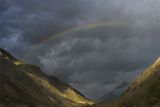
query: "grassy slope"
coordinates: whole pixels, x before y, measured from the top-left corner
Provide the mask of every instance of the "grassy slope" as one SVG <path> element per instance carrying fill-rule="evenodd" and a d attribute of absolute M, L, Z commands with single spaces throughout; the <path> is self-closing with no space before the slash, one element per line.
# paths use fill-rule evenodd
<path fill-rule="evenodd" d="M 122 97 L 120 97 L 117 101 L 108 103 L 102 103 L 94 105 L 93 107 L 160 107 L 160 60 L 158 59 L 152 66 L 147 69 L 141 74 L 139 75 L 135 81 L 133 81 Z"/>
<path fill-rule="evenodd" d="M 9 54 L 4 52 L 4 50 L 1 50 L 0 51 L 3 51 L 3 53 L 5 57 L 4 58 L 0 58 L 0 107 L 3 107 L 2 105 L 6 105 L 4 107 L 5 107 L 13 105 L 16 107 L 67 107 L 81 107 L 89 104 L 93 104 L 94 103 L 83 96 L 77 91 L 66 84 L 53 77 L 49 77 L 41 72 L 41 70 L 37 67 L 32 65 L 24 64 L 23 62 L 19 61 L 14 58 Z"/>

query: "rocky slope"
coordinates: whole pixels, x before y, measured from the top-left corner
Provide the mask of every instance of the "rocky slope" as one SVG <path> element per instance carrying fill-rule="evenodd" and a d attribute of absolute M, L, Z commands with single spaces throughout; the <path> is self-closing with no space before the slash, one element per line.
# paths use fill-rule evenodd
<path fill-rule="evenodd" d="M 133 81 L 125 92 L 117 101 L 111 102 L 105 102 L 97 104 L 96 104 L 92 107 L 160 107 L 160 58 L 158 58 L 156 62 L 151 66 L 148 68 L 135 79 L 135 81 Z"/>
<path fill-rule="evenodd" d="M 4 50 L 0 48 L 0 107 L 82 107 L 93 104 L 93 102 L 85 97 L 77 91 L 75 89 L 54 77 L 50 77 L 41 72 L 40 68 L 37 67 L 32 65 L 26 64 L 21 61 L 20 61 L 15 58 L 10 54 Z"/>

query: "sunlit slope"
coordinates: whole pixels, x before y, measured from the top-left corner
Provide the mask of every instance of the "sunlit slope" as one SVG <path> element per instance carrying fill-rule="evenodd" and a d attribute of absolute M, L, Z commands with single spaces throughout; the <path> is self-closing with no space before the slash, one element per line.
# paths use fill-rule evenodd
<path fill-rule="evenodd" d="M 82 107 L 84 106 L 93 104 L 93 102 L 86 98 L 77 91 L 70 86 L 60 81 L 56 78 L 54 77 L 50 77 L 46 75 L 41 72 L 40 68 L 39 68 L 35 66 L 26 64 L 21 61 L 20 61 L 13 57 L 3 49 L 0 49 L 1 53 L 0 58 L 0 107 L 51 107 Z"/>
<path fill-rule="evenodd" d="M 160 107 L 160 58 L 158 58 L 156 62 L 150 67 L 147 69 L 136 78 L 135 81 L 132 82 L 126 91 L 123 95 L 124 96 L 120 97 L 117 101 L 113 102 L 107 103 L 106 102 L 94 105 L 93 107 Z"/>

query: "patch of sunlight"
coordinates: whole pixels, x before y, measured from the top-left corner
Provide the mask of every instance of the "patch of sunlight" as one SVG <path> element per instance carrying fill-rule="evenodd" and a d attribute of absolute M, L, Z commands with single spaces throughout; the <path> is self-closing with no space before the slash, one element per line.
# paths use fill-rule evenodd
<path fill-rule="evenodd" d="M 56 94 L 65 98 L 74 102 L 82 104 L 88 104 L 92 105 L 94 103 L 92 101 L 88 100 L 87 100 L 81 96 L 71 89 L 68 88 L 68 89 L 63 92 L 65 93 L 60 92 L 59 90 L 54 87 L 53 86 L 53 85 L 48 82 L 47 78 L 42 78 L 38 76 L 37 76 L 34 74 L 29 72 L 25 72 L 29 77 L 33 79 L 36 83 L 47 89 L 52 93 Z"/>
<path fill-rule="evenodd" d="M 12 62 L 16 65 L 21 65 L 25 63 L 22 62 L 17 60 L 17 61 Z"/>
<path fill-rule="evenodd" d="M 14 63 L 15 65 L 19 65 L 24 64 L 23 62 L 19 60 L 13 61 L 9 58 L 10 57 L 5 56 L 5 59 L 10 61 Z"/>
<path fill-rule="evenodd" d="M 160 58 L 158 58 L 153 65 L 152 65 L 142 73 L 136 78 L 138 79 L 136 79 L 138 84 L 140 84 L 146 80 L 147 79 L 151 77 L 159 70 L 160 64 Z"/>

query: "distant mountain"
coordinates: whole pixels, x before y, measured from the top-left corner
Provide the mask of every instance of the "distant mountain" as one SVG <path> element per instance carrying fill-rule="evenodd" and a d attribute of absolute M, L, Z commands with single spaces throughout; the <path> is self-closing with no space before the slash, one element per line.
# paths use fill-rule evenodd
<path fill-rule="evenodd" d="M 108 101 L 101 103 L 93 105 L 92 107 L 160 107 L 160 58 L 158 58 L 156 62 L 151 66 L 148 68 L 142 73 L 130 84 L 128 88 L 124 93 L 119 99 L 112 102 L 108 102 Z"/>
<path fill-rule="evenodd" d="M 126 89 L 129 84 L 128 82 L 122 82 L 122 83 L 115 88 L 115 89 L 108 93 L 101 97 L 103 98 L 99 99 L 102 101 L 114 101 L 115 100 L 122 95 L 122 94 Z"/>
<path fill-rule="evenodd" d="M 9 53 L 3 49 L 0 48 L 0 107 L 83 107 L 88 105 L 92 105 L 93 103 L 92 101 L 88 99 L 79 92 L 70 86 L 63 82 L 52 76 L 52 77 L 48 76 L 41 72 L 40 68 L 33 65 L 30 65 L 23 62 L 15 58 Z"/>

